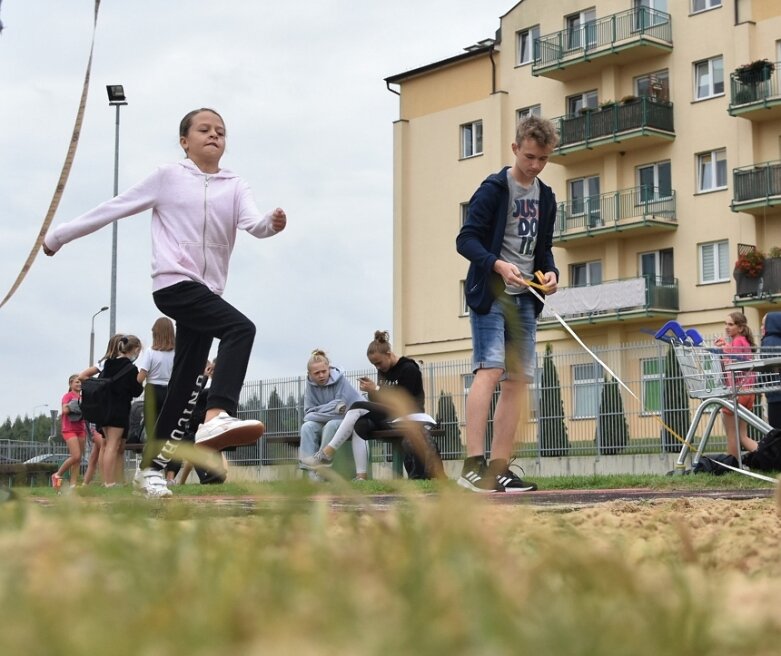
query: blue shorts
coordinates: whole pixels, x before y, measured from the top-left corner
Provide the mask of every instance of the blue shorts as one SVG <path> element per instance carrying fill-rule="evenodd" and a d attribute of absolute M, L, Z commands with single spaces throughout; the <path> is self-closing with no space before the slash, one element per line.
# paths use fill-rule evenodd
<path fill-rule="evenodd" d="M 535 347 L 536 337 L 536 312 L 533 295 L 527 293 L 516 295 L 502 294 L 501 298 L 495 300 L 487 314 L 470 313 L 470 320 L 473 344 L 473 373 L 480 369 L 501 369 L 505 372 L 502 379 L 510 378 L 533 382 L 536 363 Z"/>

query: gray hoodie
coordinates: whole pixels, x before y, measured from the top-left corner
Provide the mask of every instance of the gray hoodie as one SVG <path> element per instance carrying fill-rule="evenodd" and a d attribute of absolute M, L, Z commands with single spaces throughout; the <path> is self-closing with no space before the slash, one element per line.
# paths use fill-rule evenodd
<path fill-rule="evenodd" d="M 365 400 L 363 396 L 349 383 L 337 367 L 331 366 L 329 379 L 325 385 L 318 385 L 308 377 L 304 398 L 304 420 L 324 423 L 334 419 L 339 419 L 343 417 L 345 412 L 355 402 Z"/>

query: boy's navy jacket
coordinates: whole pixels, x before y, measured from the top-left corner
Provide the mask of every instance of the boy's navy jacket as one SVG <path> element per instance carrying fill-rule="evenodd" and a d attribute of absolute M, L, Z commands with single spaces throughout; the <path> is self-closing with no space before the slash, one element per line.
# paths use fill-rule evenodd
<path fill-rule="evenodd" d="M 479 314 L 487 314 L 493 302 L 506 287 L 500 275 L 493 271 L 493 267 L 500 254 L 506 226 L 509 200 L 509 188 L 507 182 L 507 166 L 499 172 L 491 175 L 483 181 L 470 200 L 467 218 L 456 239 L 457 252 L 470 261 L 465 287 L 466 301 L 471 310 Z M 534 270 L 546 273 L 553 270 L 558 275 L 551 249 L 556 216 L 556 202 L 552 189 L 539 180 L 540 198 L 538 232 L 534 256 Z M 535 296 L 536 314 L 541 312 L 543 305 Z"/>
<path fill-rule="evenodd" d="M 761 340 L 761 350 L 767 350 L 773 355 L 781 354 L 781 312 L 769 312 L 765 317 L 765 333 Z M 766 398 L 768 402 L 777 402 L 781 401 L 781 391 L 766 393 Z"/>

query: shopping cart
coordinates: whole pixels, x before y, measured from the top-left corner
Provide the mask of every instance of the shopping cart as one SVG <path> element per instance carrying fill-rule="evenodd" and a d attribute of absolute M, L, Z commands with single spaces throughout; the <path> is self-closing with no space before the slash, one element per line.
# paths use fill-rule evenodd
<path fill-rule="evenodd" d="M 686 460 L 690 450 L 694 446 L 697 429 L 704 414 L 709 412 L 706 426 L 691 460 L 691 467 L 695 467 L 701 458 L 719 413 L 718 408 L 725 408 L 735 414 L 736 427 L 740 418 L 763 433 L 770 431 L 771 426 L 758 416 L 738 403 L 737 397 L 781 390 L 781 376 L 773 369 L 781 364 L 781 358 L 777 355 L 763 357 L 762 353 L 732 354 L 726 357 L 722 350 L 705 346 L 701 336 L 693 329 L 685 330 L 676 322 L 670 321 L 655 334 L 656 339 L 671 344 L 686 384 L 689 397 L 701 401 L 696 409 L 674 468 L 675 473 L 683 473 L 686 468 Z M 741 467 L 740 448 L 738 444 L 738 460 Z"/>

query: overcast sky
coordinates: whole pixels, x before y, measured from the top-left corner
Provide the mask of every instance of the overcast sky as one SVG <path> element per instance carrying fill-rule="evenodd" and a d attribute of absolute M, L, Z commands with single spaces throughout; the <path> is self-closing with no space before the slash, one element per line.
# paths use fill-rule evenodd
<path fill-rule="evenodd" d="M 259 327 L 247 380 L 300 375 L 312 347 L 323 347 L 344 370 L 365 367 L 365 349 L 376 328 L 392 330 L 392 122 L 398 118 L 398 97 L 387 90 L 383 78 L 461 53 L 464 47 L 494 35 L 501 15 L 514 6 L 512 0 L 399 0 L 393 1 L 309 0 L 281 3 L 252 0 L 171 2 L 103 0 L 99 15 L 90 93 L 77 154 L 54 224 L 70 220 L 112 196 L 115 110 L 108 106 L 105 84 L 124 84 L 129 105 L 121 109 L 119 187 L 124 190 L 161 164 L 179 159 L 178 122 L 189 109 L 214 106 L 225 118 L 229 137 L 222 163 L 249 181 L 261 210 L 281 206 L 288 214 L 288 228 L 280 235 L 262 241 L 240 233 L 234 250 L 225 298 L 252 319 Z M 50 203 L 71 137 L 89 51 L 94 0 L 3 0 L 0 13 L 5 28 L 0 37 L 0 298 L 5 296 L 28 255 Z M 69 375 L 88 366 L 91 317 L 110 300 L 111 227 L 66 245 L 54 258 L 39 256 L 18 292 L 0 311 L 0 349 L 6 383 L 0 396 L 0 420 L 57 409 Z M 151 299 L 149 212 L 119 221 L 117 331 L 135 334 L 149 344 L 152 324 L 159 314 Z M 102 356 L 109 336 L 109 312 L 95 318 L 95 353 Z"/>

